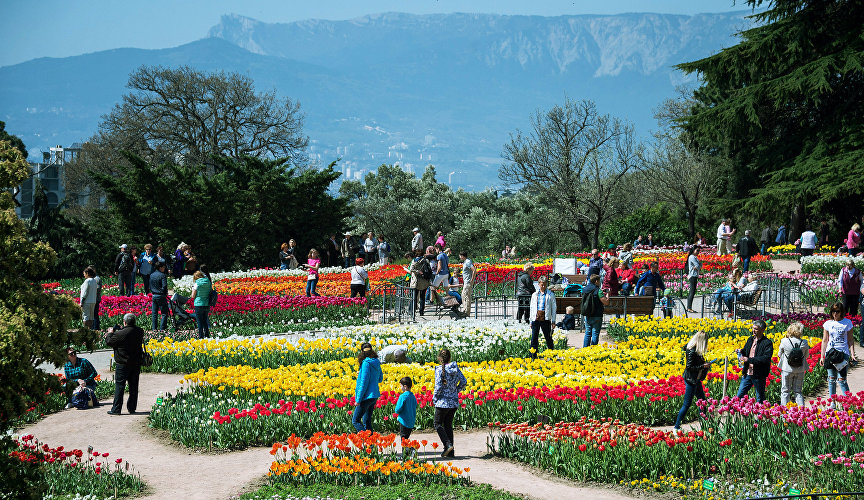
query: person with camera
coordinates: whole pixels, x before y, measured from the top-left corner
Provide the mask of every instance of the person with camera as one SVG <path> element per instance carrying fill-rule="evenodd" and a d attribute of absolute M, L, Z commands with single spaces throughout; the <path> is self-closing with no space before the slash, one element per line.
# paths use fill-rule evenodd
<path fill-rule="evenodd" d="M 741 368 L 741 379 L 736 397 L 740 398 L 747 394 L 752 386 L 756 388 L 756 400 L 759 404 L 765 401 L 765 394 L 766 380 L 770 370 L 773 352 L 773 341 L 764 335 L 767 324 L 761 320 L 754 320 L 751 329 L 753 335 L 749 337 L 742 349 L 736 351 Z"/>
<path fill-rule="evenodd" d="M 110 415 L 120 415 L 122 409 L 125 389 L 127 382 L 129 387 L 129 395 L 127 403 L 127 409 L 130 414 L 134 414 L 137 408 L 138 390 L 141 366 L 143 359 L 143 343 L 144 331 L 136 325 L 136 316 L 130 312 L 123 316 L 123 327 L 119 329 L 119 326 L 109 329 L 106 338 L 106 345 L 114 349 L 115 373 L 115 394 L 111 410 L 106 413 Z"/>

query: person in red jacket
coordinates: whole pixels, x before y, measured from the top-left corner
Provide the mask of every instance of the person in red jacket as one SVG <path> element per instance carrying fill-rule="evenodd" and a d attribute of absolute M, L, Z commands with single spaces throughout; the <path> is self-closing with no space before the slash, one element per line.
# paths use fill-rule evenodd
<path fill-rule="evenodd" d="M 626 260 L 620 260 L 616 272 L 620 286 L 620 294 L 624 296 L 629 296 L 633 291 L 637 278 L 635 271 L 631 269 Z"/>

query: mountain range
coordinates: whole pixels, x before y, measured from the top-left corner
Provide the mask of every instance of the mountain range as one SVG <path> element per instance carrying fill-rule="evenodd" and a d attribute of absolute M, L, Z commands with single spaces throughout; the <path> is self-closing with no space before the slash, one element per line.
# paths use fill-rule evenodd
<path fill-rule="evenodd" d="M 468 189 L 480 189 L 498 184 L 497 175 L 502 148 L 512 132 L 530 129 L 531 114 L 570 99 L 594 99 L 600 111 L 631 121 L 640 137 L 648 137 L 655 126 L 652 111 L 680 85 L 696 82 L 673 68 L 678 63 L 703 58 L 735 43 L 734 33 L 748 26 L 745 12 L 687 16 L 648 13 L 546 17 L 475 14 L 420 15 L 393 13 L 371 15 L 346 21 L 309 20 L 284 24 L 270 23 L 236 15 L 227 15 L 200 40 L 177 47 L 155 50 L 122 48 L 65 58 L 42 58 L 0 68 L 0 119 L 31 148 L 46 150 L 49 146 L 84 141 L 96 131 L 100 118 L 122 99 L 128 74 L 140 65 L 191 66 L 204 70 L 236 71 L 253 77 L 258 90 L 275 89 L 279 95 L 298 100 L 305 115 L 305 129 L 310 138 L 310 157 L 324 165 L 340 157 L 339 166 L 348 178 L 356 178 L 384 163 L 400 162 L 403 168 L 420 172 L 428 164 L 435 164 L 440 180 Z"/>

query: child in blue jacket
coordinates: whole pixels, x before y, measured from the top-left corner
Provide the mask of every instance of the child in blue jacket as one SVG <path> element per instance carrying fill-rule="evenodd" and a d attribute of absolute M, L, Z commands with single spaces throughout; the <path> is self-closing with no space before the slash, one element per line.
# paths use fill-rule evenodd
<path fill-rule="evenodd" d="M 355 391 L 355 409 L 352 416 L 352 423 L 358 432 L 366 430 L 373 431 L 372 424 L 373 411 L 380 395 L 379 384 L 384 380 L 379 358 L 369 342 L 362 344 L 357 357 L 359 368 Z"/>
<path fill-rule="evenodd" d="M 416 418 L 417 401 L 415 396 L 411 391 L 413 384 L 412 378 L 405 376 L 400 381 L 402 392 L 397 401 L 394 411 L 397 415 L 400 430 L 399 434 L 402 439 L 409 439 L 412 432 L 415 426 Z"/>

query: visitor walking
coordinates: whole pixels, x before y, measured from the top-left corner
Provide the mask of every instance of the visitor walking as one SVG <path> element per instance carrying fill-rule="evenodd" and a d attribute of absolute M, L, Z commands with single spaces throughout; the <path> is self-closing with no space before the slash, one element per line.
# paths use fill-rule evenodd
<path fill-rule="evenodd" d="M 383 375 L 380 362 L 377 354 L 370 343 L 364 341 L 357 356 L 358 368 L 358 374 L 355 389 L 355 407 L 352 417 L 352 423 L 357 432 L 368 431 L 373 431 L 373 414 L 380 392 L 379 384 L 383 382 Z"/>
<path fill-rule="evenodd" d="M 371 264 L 378 261 L 378 256 L 377 252 L 378 246 L 377 242 L 372 231 L 370 231 L 366 236 L 363 245 L 365 255 L 364 260 L 364 264 Z"/>
<path fill-rule="evenodd" d="M 80 306 L 82 310 L 82 321 L 85 327 L 89 329 L 93 329 L 94 321 L 95 317 L 94 312 L 97 300 L 97 283 L 95 279 L 96 272 L 93 268 L 88 266 L 83 271 L 84 280 L 80 288 Z"/>
<path fill-rule="evenodd" d="M 411 378 L 406 376 L 400 379 L 400 386 L 402 390 L 394 409 L 399 425 L 399 434 L 401 439 L 409 439 L 411 434 L 414 429 L 416 421 L 416 417 L 417 401 L 415 396 L 411 391 L 413 386 L 413 382 Z"/>
<path fill-rule="evenodd" d="M 692 306 L 697 289 L 697 285 L 702 265 L 697 256 L 698 248 L 694 245 L 689 249 L 686 264 L 687 277 L 689 284 L 689 288 L 687 306 L 687 313 L 696 313 Z"/>
<path fill-rule="evenodd" d="M 445 249 L 447 247 L 445 239 L 442 231 L 438 231 L 436 236 L 436 240 L 435 245 L 441 248 L 441 249 Z"/>
<path fill-rule="evenodd" d="M 619 260 L 626 263 L 628 269 L 633 269 L 634 264 L 633 255 L 633 246 L 630 242 L 623 244 L 622 250 L 618 256 Z"/>
<path fill-rule="evenodd" d="M 846 311 L 858 311 L 860 302 L 862 283 L 862 276 L 860 270 L 857 269 L 853 259 L 849 258 L 846 262 L 845 267 L 840 271 L 837 282 L 838 284 L 838 290 L 842 296 L 842 303 Z"/>
<path fill-rule="evenodd" d="M 193 275 L 194 286 L 189 300 L 192 300 L 194 308 L 198 329 L 198 339 L 210 338 L 209 321 L 209 299 L 212 288 L 212 283 L 202 271 L 198 270 Z"/>
<path fill-rule="evenodd" d="M 800 251 L 801 257 L 814 255 L 817 243 L 817 236 L 815 232 L 813 232 L 809 224 L 805 226 L 805 231 L 802 233 L 799 241 L 800 245 Z M 798 261 L 800 262 L 800 257 Z"/>
<path fill-rule="evenodd" d="M 538 281 L 538 290 L 532 294 L 530 301 L 531 334 L 530 353 L 532 359 L 536 359 L 539 347 L 539 332 L 542 330 L 546 343 L 547 349 L 554 349 L 554 344 L 551 333 L 555 327 L 556 311 L 556 300 L 555 295 L 551 291 L 547 290 L 547 276 L 541 276 Z"/>
<path fill-rule="evenodd" d="M 674 425 L 676 431 L 680 430 L 681 424 L 692 404 L 694 397 L 700 400 L 706 400 L 703 383 L 710 369 L 710 363 L 706 362 L 704 357 L 707 350 L 707 342 L 708 338 L 707 333 L 701 330 L 694 334 L 684 348 L 685 352 L 686 363 L 683 375 L 685 386 L 684 400 L 682 406 L 677 415 Z"/>
<path fill-rule="evenodd" d="M 115 272 L 117 273 L 118 291 L 118 296 L 126 296 L 130 295 L 130 291 L 128 289 L 128 285 L 131 280 L 133 265 L 131 257 L 127 250 L 127 245 L 122 243 L 119 247 L 120 252 L 118 254 L 115 259 Z"/>
<path fill-rule="evenodd" d="M 410 267 L 405 270 L 410 273 L 409 288 L 413 290 L 412 310 L 418 309 L 419 302 L 419 315 L 423 317 L 425 309 L 425 294 L 430 284 L 430 279 L 433 275 L 427 259 L 423 256 L 421 251 L 417 251 L 411 262 Z M 406 254 L 405 258 L 411 258 L 411 254 Z"/>
<path fill-rule="evenodd" d="M 616 271 L 619 261 L 617 257 L 611 257 L 604 266 L 605 275 L 602 286 L 608 296 L 611 297 L 618 296 L 621 289 L 621 284 Z"/>
<path fill-rule="evenodd" d="M 523 269 L 519 274 L 516 280 L 516 287 L 517 309 L 516 318 L 518 323 L 524 318 L 526 323 L 530 323 L 530 307 L 531 297 L 535 292 L 533 277 L 534 265 L 530 262 L 523 264 Z"/>
<path fill-rule="evenodd" d="M 462 316 L 466 317 L 470 316 L 472 303 L 474 282 L 476 275 L 476 270 L 472 260 L 467 257 L 467 252 L 461 250 L 459 257 L 463 264 L 462 269 L 463 284 L 461 296 L 462 300 Z"/>
<path fill-rule="evenodd" d="M 777 236 L 774 242 L 780 245 L 786 245 L 788 241 L 787 236 L 787 229 L 784 223 L 779 225 L 777 232 Z"/>
<path fill-rule="evenodd" d="M 603 321 L 604 306 L 609 304 L 609 300 L 605 295 L 600 287 L 600 277 L 596 274 L 589 275 L 589 281 L 583 289 L 581 308 L 581 313 L 585 326 L 585 333 L 583 343 L 583 348 L 598 344 Z"/>
<path fill-rule="evenodd" d="M 858 254 L 861 240 L 861 227 L 858 223 L 854 223 L 850 230 L 845 241 L 848 252 L 850 256 L 854 256 Z"/>
<path fill-rule="evenodd" d="M 414 227 L 412 231 L 413 235 L 411 243 L 411 249 L 415 256 L 418 252 L 423 253 L 423 239 L 418 227 Z"/>
<path fill-rule="evenodd" d="M 756 243 L 750 235 L 750 231 L 746 230 L 743 237 L 740 238 L 736 246 L 736 251 L 741 261 L 743 272 L 748 272 L 750 261 L 753 256 L 757 254 Z"/>
<path fill-rule="evenodd" d="M 438 359 L 439 365 L 435 369 L 435 378 L 433 394 L 433 402 L 435 409 L 433 424 L 444 449 L 440 457 L 451 457 L 455 456 L 454 445 L 453 423 L 456 412 L 460 405 L 459 394 L 467 385 L 467 381 L 455 361 L 451 361 L 451 352 L 447 349 L 443 349 L 439 352 Z"/>
<path fill-rule="evenodd" d="M 787 327 L 785 336 L 780 343 L 778 353 L 778 366 L 782 371 L 781 384 L 781 405 L 786 406 L 793 397 L 795 402 L 799 407 L 804 407 L 803 385 L 806 374 L 809 369 L 808 361 L 809 345 L 806 339 L 801 339 L 805 328 L 801 322 L 794 322 Z"/>
<path fill-rule="evenodd" d="M 159 323 L 159 330 L 166 330 L 169 313 L 169 308 L 167 300 L 168 289 L 167 282 L 167 275 L 165 274 L 166 266 L 164 262 L 157 262 L 155 265 L 155 270 L 149 277 L 149 287 L 152 293 L 151 300 L 152 323 L 151 326 L 153 331 L 157 330 L 157 322 L 160 313 L 162 314 L 161 323 Z"/>
<path fill-rule="evenodd" d="M 768 249 L 771 239 L 771 227 L 767 225 L 763 228 L 760 237 L 760 254 L 764 256 L 768 254 Z"/>
<path fill-rule="evenodd" d="M 731 252 L 731 237 L 736 232 L 731 228 L 729 219 L 724 219 L 718 227 L 717 232 L 717 255 L 725 255 Z"/>
<path fill-rule="evenodd" d="M 308 272 L 305 293 L 308 298 L 314 296 L 316 297 L 320 296 L 316 290 L 318 281 L 319 281 L 320 256 L 316 248 L 311 248 L 307 256 L 307 263 L 303 266 Z"/>
<path fill-rule="evenodd" d="M 838 302 L 831 307 L 829 313 L 830 319 L 823 324 L 823 336 L 821 346 L 820 364 L 826 368 L 828 373 L 828 379 L 829 398 L 837 393 L 838 384 L 842 396 L 850 391 L 847 381 L 848 364 L 850 360 L 856 361 L 854 346 L 853 325 L 850 319 L 844 317 L 846 312 L 842 304 Z"/>
<path fill-rule="evenodd" d="M 187 259 L 186 252 L 189 246 L 182 242 L 177 247 L 174 253 L 174 261 L 172 265 L 172 276 L 176 279 L 180 279 L 184 276 L 186 263 Z"/>
<path fill-rule="evenodd" d="M 363 264 L 364 260 L 358 257 L 355 261 L 355 266 L 351 267 L 350 274 L 351 279 L 350 286 L 351 297 L 365 297 L 367 288 L 368 272 L 364 269 Z"/>
<path fill-rule="evenodd" d="M 351 267 L 355 260 L 358 248 L 359 248 L 350 232 L 346 232 L 340 246 L 340 250 L 343 262 L 343 267 L 347 269 Z"/>
<path fill-rule="evenodd" d="M 389 261 L 391 253 L 391 248 L 389 243 L 385 239 L 383 234 L 378 234 L 378 245 L 377 245 L 379 260 L 379 264 L 382 266 L 389 264 Z"/>
<path fill-rule="evenodd" d="M 155 268 L 154 264 L 157 260 L 155 255 L 152 251 L 152 244 L 144 244 L 144 253 L 139 258 L 139 272 L 142 278 L 144 293 L 146 295 L 151 293 L 150 282 L 150 276 Z"/>
<path fill-rule="evenodd" d="M 87 266 L 93 270 L 94 276 L 93 278 L 96 283 L 97 293 L 96 303 L 94 307 L 93 322 L 93 329 L 99 331 L 101 330 L 100 313 L 100 309 L 103 292 L 103 288 L 101 278 L 96 271 L 92 266 Z"/>
<path fill-rule="evenodd" d="M 741 377 L 738 391 L 736 397 L 740 398 L 747 394 L 752 386 L 756 388 L 756 400 L 759 404 L 765 401 L 765 392 L 766 380 L 770 370 L 773 352 L 773 341 L 764 335 L 766 324 L 761 320 L 754 320 L 751 329 L 753 335 L 749 337 L 742 350 L 738 350 L 738 360 L 741 367 Z"/>
<path fill-rule="evenodd" d="M 130 312 L 123 316 L 123 328 L 117 330 L 113 328 L 109 329 L 106 339 L 106 345 L 114 349 L 115 375 L 115 393 L 111 410 L 106 413 L 110 415 L 120 415 L 123 406 L 124 394 L 127 383 L 129 394 L 126 406 L 129 413 L 134 414 L 137 408 L 138 390 L 141 364 L 143 352 L 143 345 L 144 331 L 136 325 L 136 316 Z"/>

